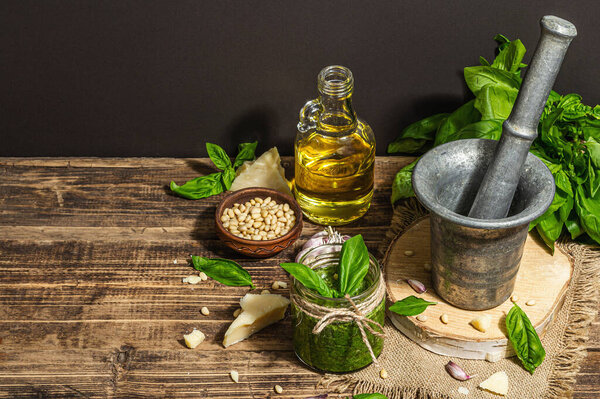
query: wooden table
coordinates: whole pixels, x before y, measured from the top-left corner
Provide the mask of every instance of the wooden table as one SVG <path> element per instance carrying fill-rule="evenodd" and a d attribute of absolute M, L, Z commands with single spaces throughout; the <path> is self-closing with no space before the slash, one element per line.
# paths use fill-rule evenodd
<path fill-rule="evenodd" d="M 274 280 L 287 279 L 278 264 L 294 257 L 291 248 L 271 259 L 257 260 L 242 258 L 224 247 L 216 238 L 212 218 L 219 196 L 193 202 L 170 194 L 167 185 L 172 179 L 180 183 L 211 170 L 205 159 L 102 159 L 72 158 L 64 159 L 2 158 L 0 165 L 0 397 L 117 397 L 300 398 L 323 392 L 314 388 L 320 376 L 299 365 L 292 351 L 289 319 L 268 328 L 248 339 L 225 350 L 219 343 L 246 288 L 225 287 L 211 280 L 197 285 L 182 284 L 182 278 L 194 273 L 187 263 L 190 254 L 227 257 L 237 260 L 250 271 L 258 289 L 269 288 Z M 377 158 L 376 187 L 373 205 L 364 218 L 339 230 L 348 234 L 363 233 L 370 249 L 375 249 L 387 230 L 392 211 L 389 201 L 391 182 L 396 171 L 410 159 L 396 157 Z M 583 364 L 576 388 L 576 398 L 600 398 L 600 325 L 596 319 L 588 346 L 588 356 Z M 186 349 L 181 336 L 195 327 L 206 333 L 208 340 L 194 350 Z M 240 384 L 233 384 L 228 374 L 233 368 L 240 373 Z M 305 238 L 320 228 L 307 222 L 303 234 Z M 276 395 L 273 390 L 275 383 L 285 388 L 283 395 Z M 200 315 L 201 306 L 207 306 L 211 312 L 209 316 Z"/>

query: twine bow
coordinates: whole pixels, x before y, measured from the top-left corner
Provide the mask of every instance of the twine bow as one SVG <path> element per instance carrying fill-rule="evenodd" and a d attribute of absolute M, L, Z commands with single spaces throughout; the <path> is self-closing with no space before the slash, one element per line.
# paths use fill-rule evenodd
<path fill-rule="evenodd" d="M 292 295 L 291 299 L 304 313 L 318 320 L 317 324 L 313 328 L 312 333 L 318 335 L 328 326 L 333 323 L 340 322 L 354 322 L 359 329 L 363 342 L 367 348 L 374 363 L 378 365 L 378 361 L 373 351 L 365 330 L 378 337 L 384 338 L 383 327 L 381 324 L 369 318 L 365 315 L 373 311 L 381 302 L 384 298 L 385 294 L 385 285 L 381 276 L 376 292 L 371 295 L 366 301 L 358 305 L 354 302 L 347 293 L 344 298 L 352 305 L 352 308 L 333 309 L 328 307 L 321 306 L 307 301 L 297 295 Z M 380 330 L 378 331 L 372 326 L 374 325 Z"/>

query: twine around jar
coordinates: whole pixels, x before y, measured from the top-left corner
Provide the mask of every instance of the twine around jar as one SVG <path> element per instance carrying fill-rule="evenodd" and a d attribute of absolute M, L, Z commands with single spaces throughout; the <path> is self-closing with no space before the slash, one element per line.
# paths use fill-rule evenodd
<path fill-rule="evenodd" d="M 312 331 L 313 334 L 319 335 L 328 325 L 339 322 L 354 322 L 358 327 L 363 341 L 369 352 L 374 363 L 379 364 L 371 346 L 365 330 L 378 337 L 384 338 L 383 327 L 381 324 L 367 317 L 381 302 L 385 297 L 386 291 L 382 273 L 376 291 L 363 302 L 357 305 L 347 293 L 344 298 L 350 303 L 351 307 L 343 308 L 333 308 L 315 304 L 296 294 L 291 295 L 291 302 L 300 310 L 304 313 L 318 320 Z M 375 325 L 379 331 L 378 331 L 371 325 Z"/>

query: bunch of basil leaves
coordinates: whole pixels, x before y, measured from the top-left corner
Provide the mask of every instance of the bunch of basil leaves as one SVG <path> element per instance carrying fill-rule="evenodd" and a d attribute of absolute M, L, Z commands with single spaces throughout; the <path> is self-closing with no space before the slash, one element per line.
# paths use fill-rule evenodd
<path fill-rule="evenodd" d="M 359 294 L 364 279 L 367 274 L 369 267 L 369 253 L 362 236 L 360 234 L 350 238 L 343 243 L 340 255 L 338 274 L 338 288 L 330 287 L 324 279 L 315 271 L 306 265 L 298 263 L 282 263 L 281 267 L 307 288 L 314 291 L 318 292 L 321 296 L 331 298 L 340 298 L 345 296 L 346 294 L 352 296 Z"/>
<path fill-rule="evenodd" d="M 581 96 L 574 94 L 560 95 L 552 90 L 538 125 L 538 136 L 529 150 L 547 165 L 555 178 L 556 186 L 556 195 L 549 209 L 540 217 L 530 224 L 530 229 L 536 228 L 543 240 L 552 250 L 564 227 L 570 234 L 572 239 L 584 239 L 586 234 L 597 243 L 600 242 L 600 105 L 591 107 L 581 103 Z M 527 66 L 521 62 L 526 50 L 520 40 L 510 41 L 502 35 L 497 35 L 498 55 L 491 64 L 480 56 L 481 66 L 465 67 L 464 76 L 467 85 L 475 97 L 451 113 L 436 114 L 408 126 L 401 133 L 388 147 L 388 153 L 420 154 L 437 145 L 460 139 L 474 138 L 499 139 L 502 131 L 502 124 L 510 114 L 522 82 L 521 71 Z M 410 178 L 416 161 L 398 171 L 392 189 L 392 203 L 414 195 Z"/>
<path fill-rule="evenodd" d="M 250 143 L 242 143 L 238 145 L 238 153 L 232 165 L 231 160 L 224 150 L 218 145 L 210 143 L 206 143 L 207 152 L 211 160 L 217 168 L 222 171 L 193 179 L 180 186 L 173 181 L 170 184 L 170 189 L 177 194 L 188 199 L 201 199 L 227 191 L 230 187 L 236 175 L 236 169 L 246 161 L 251 161 L 255 159 L 255 152 L 257 145 L 257 141 Z"/>

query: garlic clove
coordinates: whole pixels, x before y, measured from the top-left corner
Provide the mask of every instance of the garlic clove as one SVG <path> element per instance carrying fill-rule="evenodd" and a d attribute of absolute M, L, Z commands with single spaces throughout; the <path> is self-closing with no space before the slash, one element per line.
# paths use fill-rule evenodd
<path fill-rule="evenodd" d="M 423 293 L 427 291 L 426 286 L 425 288 L 424 284 L 417 280 L 411 279 L 406 279 L 407 283 L 412 287 L 415 292 L 419 293 Z"/>
<path fill-rule="evenodd" d="M 454 378 L 460 381 L 465 381 L 470 379 L 476 376 L 476 375 L 469 376 L 462 368 L 455 363 L 451 361 L 449 361 L 445 366 L 446 371 Z"/>

